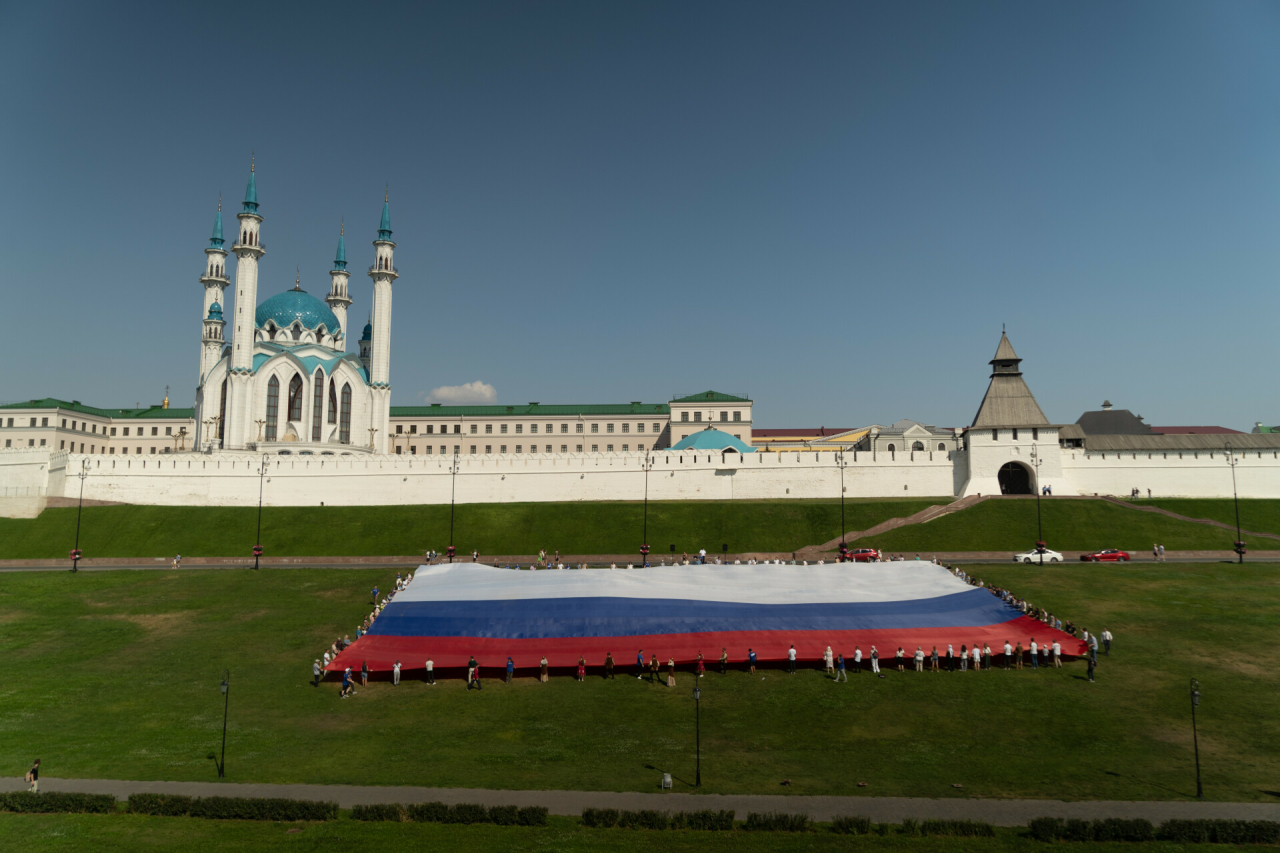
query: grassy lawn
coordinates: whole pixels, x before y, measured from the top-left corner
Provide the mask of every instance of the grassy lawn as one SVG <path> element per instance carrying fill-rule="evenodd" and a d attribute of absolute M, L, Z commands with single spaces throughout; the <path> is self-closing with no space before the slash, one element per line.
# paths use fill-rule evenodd
<path fill-rule="evenodd" d="M 393 572 L 362 570 L 9 573 L 0 586 L 0 635 L 11 677 L 0 681 L 0 765 L 15 775 L 38 755 L 49 777 L 210 780 L 222 726 L 221 671 L 231 670 L 228 781 L 656 791 L 662 770 L 673 772 L 678 790 L 689 790 L 694 762 L 693 678 L 683 674 L 674 690 L 624 677 L 609 682 L 558 677 L 545 686 L 527 678 L 469 693 L 458 680 L 368 685 L 351 700 L 338 700 L 336 684 L 309 687 L 311 660 L 334 636 L 350 632 L 367 609 L 370 586 L 389 587 Z M 835 685 L 819 672 L 709 675 L 702 680 L 702 776 L 706 792 L 1149 799 L 1179 799 L 1194 794 L 1187 679 L 1201 680 L 1200 745 L 1209 799 L 1266 801 L 1280 773 L 1280 719 L 1274 705 L 1280 674 L 1275 628 L 1280 622 L 1280 574 L 1274 564 L 1064 565 L 1031 570 L 1012 565 L 982 566 L 973 571 L 1093 630 L 1110 629 L 1118 638 L 1112 658 L 1103 658 L 1097 684 L 1086 683 L 1081 663 L 1055 671 L 850 675 L 850 683 Z"/>
<path fill-rule="evenodd" d="M 656 831 L 584 828 L 575 818 L 552 818 L 549 826 L 538 828 L 420 824 L 364 823 L 348 820 L 309 824 L 285 824 L 135 816 L 21 815 L 0 814 L 0 837 L 22 839 L 20 849 L 34 853 L 46 851 L 143 851 L 176 849 L 258 851 L 378 851 L 416 849 L 502 853 L 509 851 L 682 851 L 705 853 L 728 851 L 775 853 L 858 850 L 926 853 L 996 851 L 1044 851 L 1046 846 L 1027 837 L 1024 830 L 998 829 L 996 838 L 977 839 L 889 836 L 842 836 L 821 825 L 808 833 Z M 1070 845 L 1071 850 L 1157 851 L 1230 850 L 1228 846 L 1151 843 Z"/>
<path fill-rule="evenodd" d="M 474 504 L 457 506 L 454 540 L 461 553 L 475 549 L 485 554 L 536 554 L 540 548 L 570 554 L 617 554 L 637 552 L 642 539 L 643 505 L 634 501 L 559 503 Z M 648 538 L 655 555 L 675 544 L 677 551 L 718 550 L 727 543 L 731 551 L 790 551 L 840 536 L 840 501 L 797 500 L 793 501 L 711 501 L 649 502 Z M 442 551 L 449 542 L 449 506 L 425 506 L 265 508 L 261 542 L 269 556 L 414 555 L 431 548 Z M 84 508 L 80 542 L 87 557 L 154 557 L 182 553 L 184 557 L 243 556 L 250 552 L 256 532 L 257 508 L 112 506 Z M 0 559 L 64 558 L 74 542 L 76 508 L 49 509 L 32 520 L 0 519 Z M 847 500 L 845 511 L 849 530 L 865 529 L 889 518 L 910 515 L 949 498 L 916 500 Z"/>
<path fill-rule="evenodd" d="M 1236 522 L 1234 502 L 1230 499 L 1146 499 L 1134 502 L 1138 505 L 1152 505 L 1189 517 L 1215 520 L 1234 526 Z M 1239 502 L 1241 527 L 1245 530 L 1280 534 L 1280 501 L 1260 499 L 1243 499 Z"/>
<path fill-rule="evenodd" d="M 1148 556 L 1153 543 L 1160 542 L 1169 550 L 1231 550 L 1235 532 L 1206 525 L 1184 522 L 1154 513 L 1143 513 L 1103 501 L 1046 499 L 1041 502 L 1045 542 L 1054 550 L 1089 550 L 1119 548 Z M 1033 547 L 1038 535 L 1036 500 L 990 500 L 922 525 L 913 525 L 860 541 L 856 544 L 878 547 L 886 552 L 928 554 L 941 551 L 1022 551 Z M 1280 550 L 1280 540 L 1251 539 L 1250 550 Z"/>

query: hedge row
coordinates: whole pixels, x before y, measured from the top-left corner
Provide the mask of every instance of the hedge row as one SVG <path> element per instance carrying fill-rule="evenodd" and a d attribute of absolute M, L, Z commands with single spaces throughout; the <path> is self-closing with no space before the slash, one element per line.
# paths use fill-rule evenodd
<path fill-rule="evenodd" d="M 587 808 L 582 811 L 583 824 L 588 827 L 597 828 L 618 827 L 636 829 L 683 829 L 717 831 L 733 830 L 735 811 L 720 811 L 704 810 L 689 812 L 677 812 L 673 814 L 651 810 L 627 811 Z"/>
<path fill-rule="evenodd" d="M 462 824 L 490 823 L 507 826 L 542 826 L 547 824 L 548 810 L 544 807 L 493 806 L 489 808 L 479 804 L 458 804 L 451 806 L 438 802 L 431 802 L 406 806 L 397 804 L 356 805 L 352 810 L 352 819 L 366 821 L 405 821 Z"/>
<path fill-rule="evenodd" d="M 1072 842 L 1140 842 L 1160 840 L 1182 843 L 1265 844 L 1280 844 L 1280 823 L 1269 821 L 1215 820 L 1170 820 L 1161 825 L 1158 830 L 1147 820 L 1110 819 L 1090 821 L 1044 817 L 1030 821 L 1029 827 L 1032 837 L 1043 842 L 1067 841 Z"/>
<path fill-rule="evenodd" d="M 116 811 L 116 798 L 109 794 L 88 794 L 68 792 L 49 792 L 43 793 L 13 792 L 0 795 L 0 810 L 22 813 L 110 813 Z"/>
<path fill-rule="evenodd" d="M 743 828 L 749 831 L 780 831 L 801 832 L 809 830 L 811 820 L 807 814 L 769 813 L 754 813 L 749 814 Z"/>
<path fill-rule="evenodd" d="M 148 794 L 132 794 L 129 799 L 129 811 L 140 814 L 166 816 L 187 816 L 204 818 L 276 821 L 321 821 L 335 819 L 338 814 L 338 803 L 270 798 L 213 797 L 195 798 L 178 795 Z"/>

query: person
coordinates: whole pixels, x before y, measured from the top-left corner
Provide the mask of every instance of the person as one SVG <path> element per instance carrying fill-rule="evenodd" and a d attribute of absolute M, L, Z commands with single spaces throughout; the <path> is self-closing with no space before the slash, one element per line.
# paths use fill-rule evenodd
<path fill-rule="evenodd" d="M 1089 683 L 1094 683 L 1095 679 L 1094 677 L 1096 666 L 1096 657 L 1090 656 L 1087 660 L 1087 674 Z"/>
<path fill-rule="evenodd" d="M 855 646 L 854 660 L 855 672 L 860 674 L 861 670 L 862 657 L 862 653 L 859 646 Z"/>
<path fill-rule="evenodd" d="M 642 678 L 644 673 L 645 666 L 643 652 L 642 649 L 638 651 L 636 661 L 636 677 L 638 680 Z"/>
<path fill-rule="evenodd" d="M 963 672 L 967 671 L 968 667 L 968 650 L 966 644 L 962 644 L 960 652 L 960 671 Z"/>
<path fill-rule="evenodd" d="M 727 647 L 722 647 L 722 653 L 720 657 L 720 670 L 722 675 L 727 673 L 727 666 L 728 660 Z"/>
<path fill-rule="evenodd" d="M 40 765 L 40 759 L 37 758 L 25 776 L 25 780 L 29 785 L 28 791 L 32 793 L 38 793 L 38 781 Z"/>
<path fill-rule="evenodd" d="M 478 550 L 473 549 L 472 554 L 472 562 L 478 562 Z"/>
<path fill-rule="evenodd" d="M 314 679 L 313 686 L 318 686 L 322 679 L 323 673 L 323 668 L 322 670 L 320 659 L 316 659 L 313 665 L 313 677 Z"/>
<path fill-rule="evenodd" d="M 749 672 L 753 676 L 756 672 L 757 656 L 753 649 L 749 648 L 748 656 Z"/>
<path fill-rule="evenodd" d="M 548 674 L 548 661 L 544 655 L 540 661 L 540 683 L 547 683 L 549 679 Z"/>
<path fill-rule="evenodd" d="M 362 663 L 361 674 L 361 683 L 362 687 L 367 686 L 368 675 L 369 671 L 367 660 Z"/>
<path fill-rule="evenodd" d="M 1090 635 L 1088 641 L 1089 653 L 1093 663 L 1097 663 L 1098 639 L 1096 635 Z"/>
<path fill-rule="evenodd" d="M 876 646 L 872 645 L 870 654 L 871 662 L 871 666 L 873 674 L 880 674 L 878 650 L 877 650 Z"/>
<path fill-rule="evenodd" d="M 669 687 L 675 687 L 675 662 L 673 656 L 669 658 L 668 666 L 667 685 Z"/>
<path fill-rule="evenodd" d="M 1101 635 L 1105 650 L 1105 655 L 1109 656 L 1111 647 L 1111 643 L 1113 638 L 1109 630 L 1104 629 Z"/>
<path fill-rule="evenodd" d="M 659 668 L 660 665 L 657 654 L 653 652 L 650 663 L 650 683 L 654 682 L 658 676 Z"/>
<path fill-rule="evenodd" d="M 1034 637 L 1031 637 L 1029 649 L 1032 669 L 1037 669 L 1039 668 L 1037 659 L 1038 647 Z"/>
<path fill-rule="evenodd" d="M 843 679 L 847 684 L 847 676 L 845 662 L 843 654 L 838 654 L 836 660 L 835 682 L 838 682 Z"/>
<path fill-rule="evenodd" d="M 611 652 L 607 652 L 605 663 L 605 679 L 614 679 L 614 660 Z"/>
<path fill-rule="evenodd" d="M 1166 562 L 1165 551 L 1165 547 L 1162 543 L 1158 546 L 1159 552 L 1159 562 Z"/>
<path fill-rule="evenodd" d="M 371 589 L 372 604 L 376 606 L 379 593 L 379 589 L 376 585 Z"/>
<path fill-rule="evenodd" d="M 354 695 L 354 690 L 350 667 L 347 667 L 343 673 L 342 684 L 340 692 L 340 698 L 346 698 L 351 695 Z"/>
<path fill-rule="evenodd" d="M 1016 645 L 1014 658 L 1015 668 L 1019 670 L 1023 669 L 1023 647 L 1020 639 Z"/>
<path fill-rule="evenodd" d="M 1042 659 L 1041 664 L 1046 668 L 1048 668 L 1050 664 L 1050 652 L 1051 650 L 1050 643 L 1047 642 L 1041 645 L 1041 655 Z"/>
<path fill-rule="evenodd" d="M 705 671 L 705 665 L 703 652 L 699 651 L 697 655 L 696 664 L 696 673 L 698 678 L 703 678 Z"/>
<path fill-rule="evenodd" d="M 584 657 L 581 654 L 577 665 L 577 680 L 580 682 L 584 682 L 585 678 L 586 662 Z"/>
<path fill-rule="evenodd" d="M 935 672 L 939 671 L 939 653 L 936 645 L 934 645 L 932 649 L 931 658 L 931 671 Z"/>
<path fill-rule="evenodd" d="M 1152 547 L 1153 557 L 1153 561 L 1159 562 L 1160 555 L 1159 554 L 1159 547 L 1158 543 L 1154 543 Z"/>
<path fill-rule="evenodd" d="M 896 668 L 898 672 L 904 672 L 903 655 L 903 648 L 898 646 L 895 658 Z"/>
<path fill-rule="evenodd" d="M 1061 668 L 1061 650 L 1060 643 L 1056 638 L 1052 644 L 1053 660 L 1053 664 L 1055 668 Z"/>
<path fill-rule="evenodd" d="M 921 646 L 918 646 L 914 656 L 915 672 L 924 672 L 924 653 Z"/>
<path fill-rule="evenodd" d="M 832 648 L 828 646 L 823 655 L 826 673 L 829 675 L 834 675 L 834 661 Z"/>
<path fill-rule="evenodd" d="M 505 681 L 508 685 L 512 683 L 514 671 L 514 663 L 513 658 L 509 656 L 506 663 L 506 668 Z"/>
<path fill-rule="evenodd" d="M 1010 669 L 1010 664 L 1012 660 L 1013 650 L 1012 646 L 1008 640 L 1006 640 L 1003 647 L 1003 668 L 1006 670 Z"/>
<path fill-rule="evenodd" d="M 393 666 L 392 679 L 393 686 L 397 686 L 400 682 L 401 667 L 401 663 L 398 659 Z"/>
<path fill-rule="evenodd" d="M 173 567 L 176 569 L 181 569 L 181 553 L 175 555 Z"/>
<path fill-rule="evenodd" d="M 992 652 L 989 644 L 984 642 L 982 651 L 983 659 L 983 669 L 990 670 L 992 667 Z"/>
<path fill-rule="evenodd" d="M 973 661 L 973 667 L 975 671 L 980 671 L 981 667 L 981 652 L 979 647 L 976 643 L 971 650 L 971 654 Z"/>
<path fill-rule="evenodd" d="M 471 672 L 472 680 L 477 690 L 482 689 L 482 685 L 480 677 L 480 665 L 476 663 Z M 470 689 L 470 684 L 467 688 Z"/>

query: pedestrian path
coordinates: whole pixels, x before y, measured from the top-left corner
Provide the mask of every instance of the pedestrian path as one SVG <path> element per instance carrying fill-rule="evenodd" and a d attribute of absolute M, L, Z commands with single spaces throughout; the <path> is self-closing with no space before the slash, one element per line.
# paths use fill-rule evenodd
<path fill-rule="evenodd" d="M 1088 801 L 1068 802 L 1056 800 L 952 798 L 941 799 L 859 796 L 753 795 L 564 791 L 530 791 L 452 788 L 377 786 L 59 779 L 41 776 L 41 791 L 65 791 L 113 795 L 123 800 L 133 793 L 157 793 L 202 796 L 274 797 L 337 802 L 344 809 L 359 804 L 442 802 L 546 807 L 552 814 L 578 816 L 584 808 L 647 809 L 674 811 L 733 809 L 741 820 L 750 812 L 807 813 L 813 820 L 828 821 L 840 816 L 861 816 L 882 823 L 899 823 L 904 819 L 974 819 L 1002 826 L 1024 826 L 1032 819 L 1045 816 L 1083 819 L 1144 818 L 1156 824 L 1171 819 L 1205 818 L 1280 821 L 1280 803 L 1250 803 L 1179 801 Z M 26 790 L 26 783 L 19 777 L 0 777 L 0 791 Z"/>

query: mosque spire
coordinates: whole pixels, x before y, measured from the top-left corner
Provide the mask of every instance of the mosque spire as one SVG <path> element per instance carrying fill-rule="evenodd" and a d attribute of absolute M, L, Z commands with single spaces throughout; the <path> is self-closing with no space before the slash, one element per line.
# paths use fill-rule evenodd
<path fill-rule="evenodd" d="M 383 241 L 390 241 L 392 232 L 390 225 L 389 200 L 389 183 L 384 196 L 384 205 L 378 235 L 378 240 Z"/>
<path fill-rule="evenodd" d="M 300 284 L 300 266 L 296 267 L 296 271 L 295 286 L 294 291 L 301 291 Z"/>
<path fill-rule="evenodd" d="M 347 262 L 345 252 L 345 222 L 343 221 L 340 227 L 340 237 L 334 263 L 334 270 L 345 270 Z"/>
<path fill-rule="evenodd" d="M 224 245 L 223 230 L 223 224 L 221 208 L 221 193 L 219 195 L 216 217 L 210 242 L 210 248 L 220 249 Z"/>
<path fill-rule="evenodd" d="M 251 170 L 246 190 L 245 198 L 243 204 L 243 212 L 248 213 L 257 213 L 258 203 L 256 187 L 256 155 L 251 154 Z"/>

